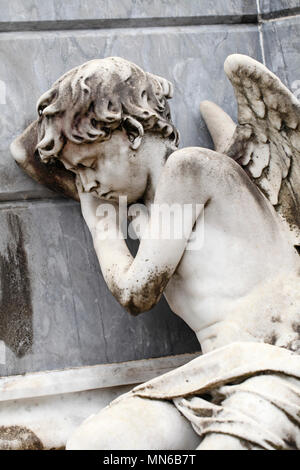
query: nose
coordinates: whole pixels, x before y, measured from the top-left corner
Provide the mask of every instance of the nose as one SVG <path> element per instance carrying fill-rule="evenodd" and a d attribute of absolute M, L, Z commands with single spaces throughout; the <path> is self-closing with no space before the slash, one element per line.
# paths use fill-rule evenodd
<path fill-rule="evenodd" d="M 96 188 L 99 187 L 99 181 L 96 180 L 94 171 L 88 168 L 84 168 L 86 169 L 78 169 L 78 172 L 80 176 L 83 187 L 86 192 L 90 192 L 91 190 Z"/>

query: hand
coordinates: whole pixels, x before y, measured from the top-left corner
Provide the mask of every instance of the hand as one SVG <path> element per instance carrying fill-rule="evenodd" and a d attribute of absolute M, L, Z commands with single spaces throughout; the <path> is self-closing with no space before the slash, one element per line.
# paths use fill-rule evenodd
<path fill-rule="evenodd" d="M 118 205 L 114 202 L 101 199 L 92 193 L 84 192 L 80 178 L 77 174 L 76 179 L 76 185 L 81 205 L 82 214 L 89 229 L 93 237 L 94 238 L 98 232 L 111 231 L 115 230 L 118 218 Z"/>

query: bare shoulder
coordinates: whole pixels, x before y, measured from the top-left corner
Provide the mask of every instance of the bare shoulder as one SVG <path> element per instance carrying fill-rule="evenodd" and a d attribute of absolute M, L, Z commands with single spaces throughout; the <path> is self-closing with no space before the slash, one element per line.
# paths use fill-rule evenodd
<path fill-rule="evenodd" d="M 178 174 L 182 176 L 193 176 L 197 175 L 205 169 L 212 171 L 214 167 L 219 173 L 221 167 L 238 166 L 232 159 L 225 155 L 206 148 L 198 147 L 187 147 L 176 151 L 171 154 L 166 163 L 165 168 L 166 172 L 173 175 Z"/>
<path fill-rule="evenodd" d="M 197 147 L 188 147 L 183 149 L 177 150 L 171 154 L 166 163 L 156 192 L 156 200 L 165 202 L 171 200 L 174 202 L 188 203 L 199 202 L 204 203 L 213 195 L 211 194 L 218 185 L 223 161 L 225 166 L 232 164 L 226 162 L 231 159 L 224 155 L 205 148 Z M 233 160 L 233 165 L 237 165 Z M 210 183 L 207 183 L 209 177 Z M 224 172 L 228 171 L 224 169 Z"/>
<path fill-rule="evenodd" d="M 199 147 L 186 147 L 186 148 L 178 150 L 171 154 L 164 167 L 157 194 L 160 195 L 162 200 L 167 199 L 168 193 L 177 193 L 177 198 L 185 201 L 190 198 L 189 202 L 197 201 L 203 203 L 213 199 L 227 197 L 231 194 L 238 194 L 242 190 L 253 192 L 256 198 L 262 198 L 254 184 L 250 180 L 246 173 L 236 161 L 226 155 L 207 149 Z"/>

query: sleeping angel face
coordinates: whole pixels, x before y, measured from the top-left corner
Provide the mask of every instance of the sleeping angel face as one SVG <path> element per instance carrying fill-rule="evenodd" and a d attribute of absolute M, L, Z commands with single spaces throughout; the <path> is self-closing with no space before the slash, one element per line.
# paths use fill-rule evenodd
<path fill-rule="evenodd" d="M 99 198 L 108 200 L 117 201 L 120 196 L 126 196 L 129 203 L 135 202 L 143 196 L 147 185 L 147 169 L 139 157 L 138 151 L 132 149 L 130 141 L 125 130 L 115 130 L 109 140 L 96 142 L 92 144 L 84 143 L 79 145 L 72 142 L 67 142 L 62 151 L 60 156 L 60 160 L 66 169 L 78 175 L 81 184 L 85 192 L 91 192 Z"/>
<path fill-rule="evenodd" d="M 65 168 L 79 176 L 84 191 L 93 192 L 101 198 L 116 200 L 121 195 L 127 196 L 129 204 L 143 196 L 147 183 L 147 170 L 139 157 L 141 146 L 150 134 L 157 139 L 164 140 L 175 150 L 178 144 L 178 133 L 171 120 L 167 99 L 172 96 L 172 85 L 165 79 L 145 72 L 135 65 L 123 59 L 113 57 L 105 59 L 91 61 L 69 72 L 56 82 L 50 90 L 41 97 L 38 103 L 39 124 L 37 149 L 41 160 L 45 163 L 57 158 Z"/>

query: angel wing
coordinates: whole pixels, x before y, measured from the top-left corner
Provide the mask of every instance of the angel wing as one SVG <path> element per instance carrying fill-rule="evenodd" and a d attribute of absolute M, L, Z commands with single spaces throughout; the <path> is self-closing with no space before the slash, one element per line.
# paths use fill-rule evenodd
<path fill-rule="evenodd" d="M 291 233 L 295 245 L 300 245 L 300 103 L 295 97 L 282 83 L 279 79 L 262 64 L 247 56 L 235 54 L 226 59 L 224 67 L 226 73 L 233 86 L 238 105 L 238 125 L 236 126 L 226 113 L 212 103 L 204 102 L 201 107 L 202 113 L 214 140 L 217 150 L 226 154 L 238 162 L 245 170 L 252 180 L 269 200 L 283 220 Z"/>

